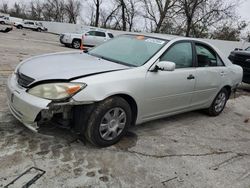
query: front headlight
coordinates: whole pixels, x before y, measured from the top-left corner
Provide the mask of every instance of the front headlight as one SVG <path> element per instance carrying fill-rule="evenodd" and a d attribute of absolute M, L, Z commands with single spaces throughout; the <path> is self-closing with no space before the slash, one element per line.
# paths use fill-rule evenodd
<path fill-rule="evenodd" d="M 59 100 L 66 99 L 72 96 L 78 92 L 83 89 L 87 86 L 85 83 L 49 83 L 47 84 L 42 84 L 34 87 L 28 90 L 28 93 L 35 96 L 46 99 L 53 100 Z"/>

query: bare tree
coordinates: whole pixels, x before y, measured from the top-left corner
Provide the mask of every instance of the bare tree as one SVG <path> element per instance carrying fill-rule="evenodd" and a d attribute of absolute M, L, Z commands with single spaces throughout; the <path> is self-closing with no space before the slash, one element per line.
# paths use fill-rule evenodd
<path fill-rule="evenodd" d="M 134 25 L 134 20 L 137 15 L 138 15 L 138 11 L 136 7 L 138 5 L 139 1 L 135 0 L 127 0 L 126 13 L 127 20 L 126 18 L 129 27 L 129 31 L 132 31 L 132 29 Z"/>
<path fill-rule="evenodd" d="M 221 26 L 216 29 L 212 34 L 211 38 L 215 39 L 226 40 L 235 41 L 239 41 L 240 39 L 240 34 L 242 30 L 246 28 L 247 24 L 243 21 L 244 22 L 241 22 L 235 27 L 233 23 L 231 22 L 226 22 Z"/>
<path fill-rule="evenodd" d="M 16 17 L 27 18 L 26 12 L 27 14 L 27 8 L 26 4 L 18 2 L 15 2 L 13 8 L 11 8 L 9 12 L 11 16 Z"/>
<path fill-rule="evenodd" d="M 69 20 L 69 23 L 76 23 L 77 21 L 78 16 L 80 15 L 81 5 L 80 1 L 78 0 L 68 0 L 66 4 L 65 5 L 65 9 L 67 16 Z"/>
<path fill-rule="evenodd" d="M 98 27 L 99 23 L 100 13 L 100 6 L 102 2 L 101 0 L 94 0 L 95 8 L 95 22 L 94 26 L 97 27 Z"/>
<path fill-rule="evenodd" d="M 1 12 L 6 13 L 10 12 L 9 11 L 9 7 L 7 2 L 3 1 L 2 4 L 1 9 L 0 7 Z"/>
<path fill-rule="evenodd" d="M 46 1 L 43 6 L 43 16 L 45 20 L 52 21 L 62 22 L 65 21 L 65 4 L 63 0 L 46 0 Z"/>
<path fill-rule="evenodd" d="M 117 7 L 116 3 L 112 8 L 109 8 L 109 10 L 105 10 L 107 9 L 101 11 L 100 13 L 101 17 L 100 15 L 101 19 L 100 19 L 101 21 L 101 27 L 106 28 L 112 28 L 112 25 L 111 24 L 116 20 L 115 16 L 116 17 L 120 8 L 119 4 Z"/>
<path fill-rule="evenodd" d="M 127 30 L 127 26 L 126 13 L 126 9 L 127 9 L 126 5 L 125 0 L 117 0 L 115 1 L 119 4 L 116 6 L 119 6 L 121 10 L 121 14 L 122 26 L 122 30 L 125 31 Z"/>
<path fill-rule="evenodd" d="M 189 37 L 192 31 L 192 36 L 201 36 L 201 35 L 205 29 L 206 31 L 210 25 L 211 26 L 216 23 L 224 19 L 231 18 L 233 17 L 233 11 L 235 8 L 235 4 L 231 3 L 225 3 L 224 1 L 218 0 L 179 0 L 178 3 L 179 1 L 180 14 L 182 14 L 183 15 L 186 22 L 186 29 L 185 36 Z"/>
<path fill-rule="evenodd" d="M 154 32 L 161 32 L 162 24 L 163 26 L 164 20 L 165 20 L 172 17 L 176 12 L 175 13 L 174 9 L 178 0 L 152 0 L 154 1 L 148 0 L 142 0 L 146 14 L 142 15 L 146 18 L 152 21 L 154 24 L 155 25 Z"/>
<path fill-rule="evenodd" d="M 31 1 L 30 4 L 30 13 L 29 18 L 31 19 L 38 20 L 42 20 L 43 18 L 43 4 L 38 0 L 36 1 Z"/>

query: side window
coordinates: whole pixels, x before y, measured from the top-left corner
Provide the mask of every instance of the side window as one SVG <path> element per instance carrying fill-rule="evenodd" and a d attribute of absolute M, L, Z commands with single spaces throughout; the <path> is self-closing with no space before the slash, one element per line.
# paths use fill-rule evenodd
<path fill-rule="evenodd" d="M 198 67 L 201 67 L 224 66 L 223 62 L 222 61 L 218 55 L 217 56 L 216 52 L 209 47 L 205 45 L 201 44 L 196 44 L 195 46 L 197 55 Z"/>
<path fill-rule="evenodd" d="M 30 25 L 34 25 L 34 22 L 29 22 Z"/>
<path fill-rule="evenodd" d="M 103 32 L 96 31 L 96 36 L 101 37 L 106 37 L 106 34 Z"/>
<path fill-rule="evenodd" d="M 108 33 L 109 38 L 114 38 L 114 37 L 112 33 Z"/>
<path fill-rule="evenodd" d="M 97 32 L 93 31 L 88 31 L 90 32 L 86 32 L 91 36 L 95 36 L 95 33 Z"/>
<path fill-rule="evenodd" d="M 192 67 L 193 65 L 193 61 L 192 44 L 189 42 L 180 42 L 182 43 L 178 43 L 171 47 L 164 53 L 160 59 L 160 61 L 170 61 L 175 63 L 176 64 L 176 68 L 183 68 Z"/>
<path fill-rule="evenodd" d="M 219 56 L 217 54 L 217 66 L 224 66 L 224 64 Z"/>

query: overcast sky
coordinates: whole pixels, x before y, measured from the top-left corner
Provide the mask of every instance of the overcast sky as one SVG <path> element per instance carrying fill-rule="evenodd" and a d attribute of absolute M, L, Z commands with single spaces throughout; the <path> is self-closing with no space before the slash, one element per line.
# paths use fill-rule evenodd
<path fill-rule="evenodd" d="M 240 3 L 238 8 L 237 9 L 237 14 L 243 19 L 241 20 L 246 20 L 248 23 L 249 24 L 247 30 L 250 31 L 250 0 L 239 0 Z M 8 2 L 10 5 L 17 1 L 22 2 L 29 2 L 33 0 L 0 0 L 0 2 Z M 230 0 L 223 0 L 226 1 L 232 1 Z M 105 2 L 104 0 L 103 2 Z"/>
<path fill-rule="evenodd" d="M 250 0 L 244 0 L 243 2 L 242 0 L 242 4 L 241 2 L 238 8 L 238 12 L 239 14 L 242 18 L 243 19 L 248 21 L 249 23 L 250 21 Z"/>

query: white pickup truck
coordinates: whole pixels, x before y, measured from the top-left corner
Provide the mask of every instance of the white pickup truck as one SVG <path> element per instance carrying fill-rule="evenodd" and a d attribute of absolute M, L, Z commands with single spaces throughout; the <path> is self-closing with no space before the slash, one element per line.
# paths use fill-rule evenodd
<path fill-rule="evenodd" d="M 10 18 L 5 16 L 1 16 L 0 19 L 0 24 L 11 25 L 12 23 L 10 20 Z"/>
<path fill-rule="evenodd" d="M 82 39 L 83 37 L 83 43 L 84 47 L 92 47 L 98 45 L 107 41 L 114 37 L 113 34 L 107 31 L 103 30 L 88 30 L 90 31 L 86 31 L 78 33 L 64 33 L 60 35 L 60 42 L 66 46 L 70 46 L 76 49 L 79 49 L 81 45 Z"/>
<path fill-rule="evenodd" d="M 14 26 L 19 29 L 23 29 L 24 28 L 29 29 L 40 32 L 43 31 L 47 31 L 47 28 L 44 27 L 41 22 L 29 21 L 25 21 L 23 22 L 16 22 L 15 21 Z"/>

